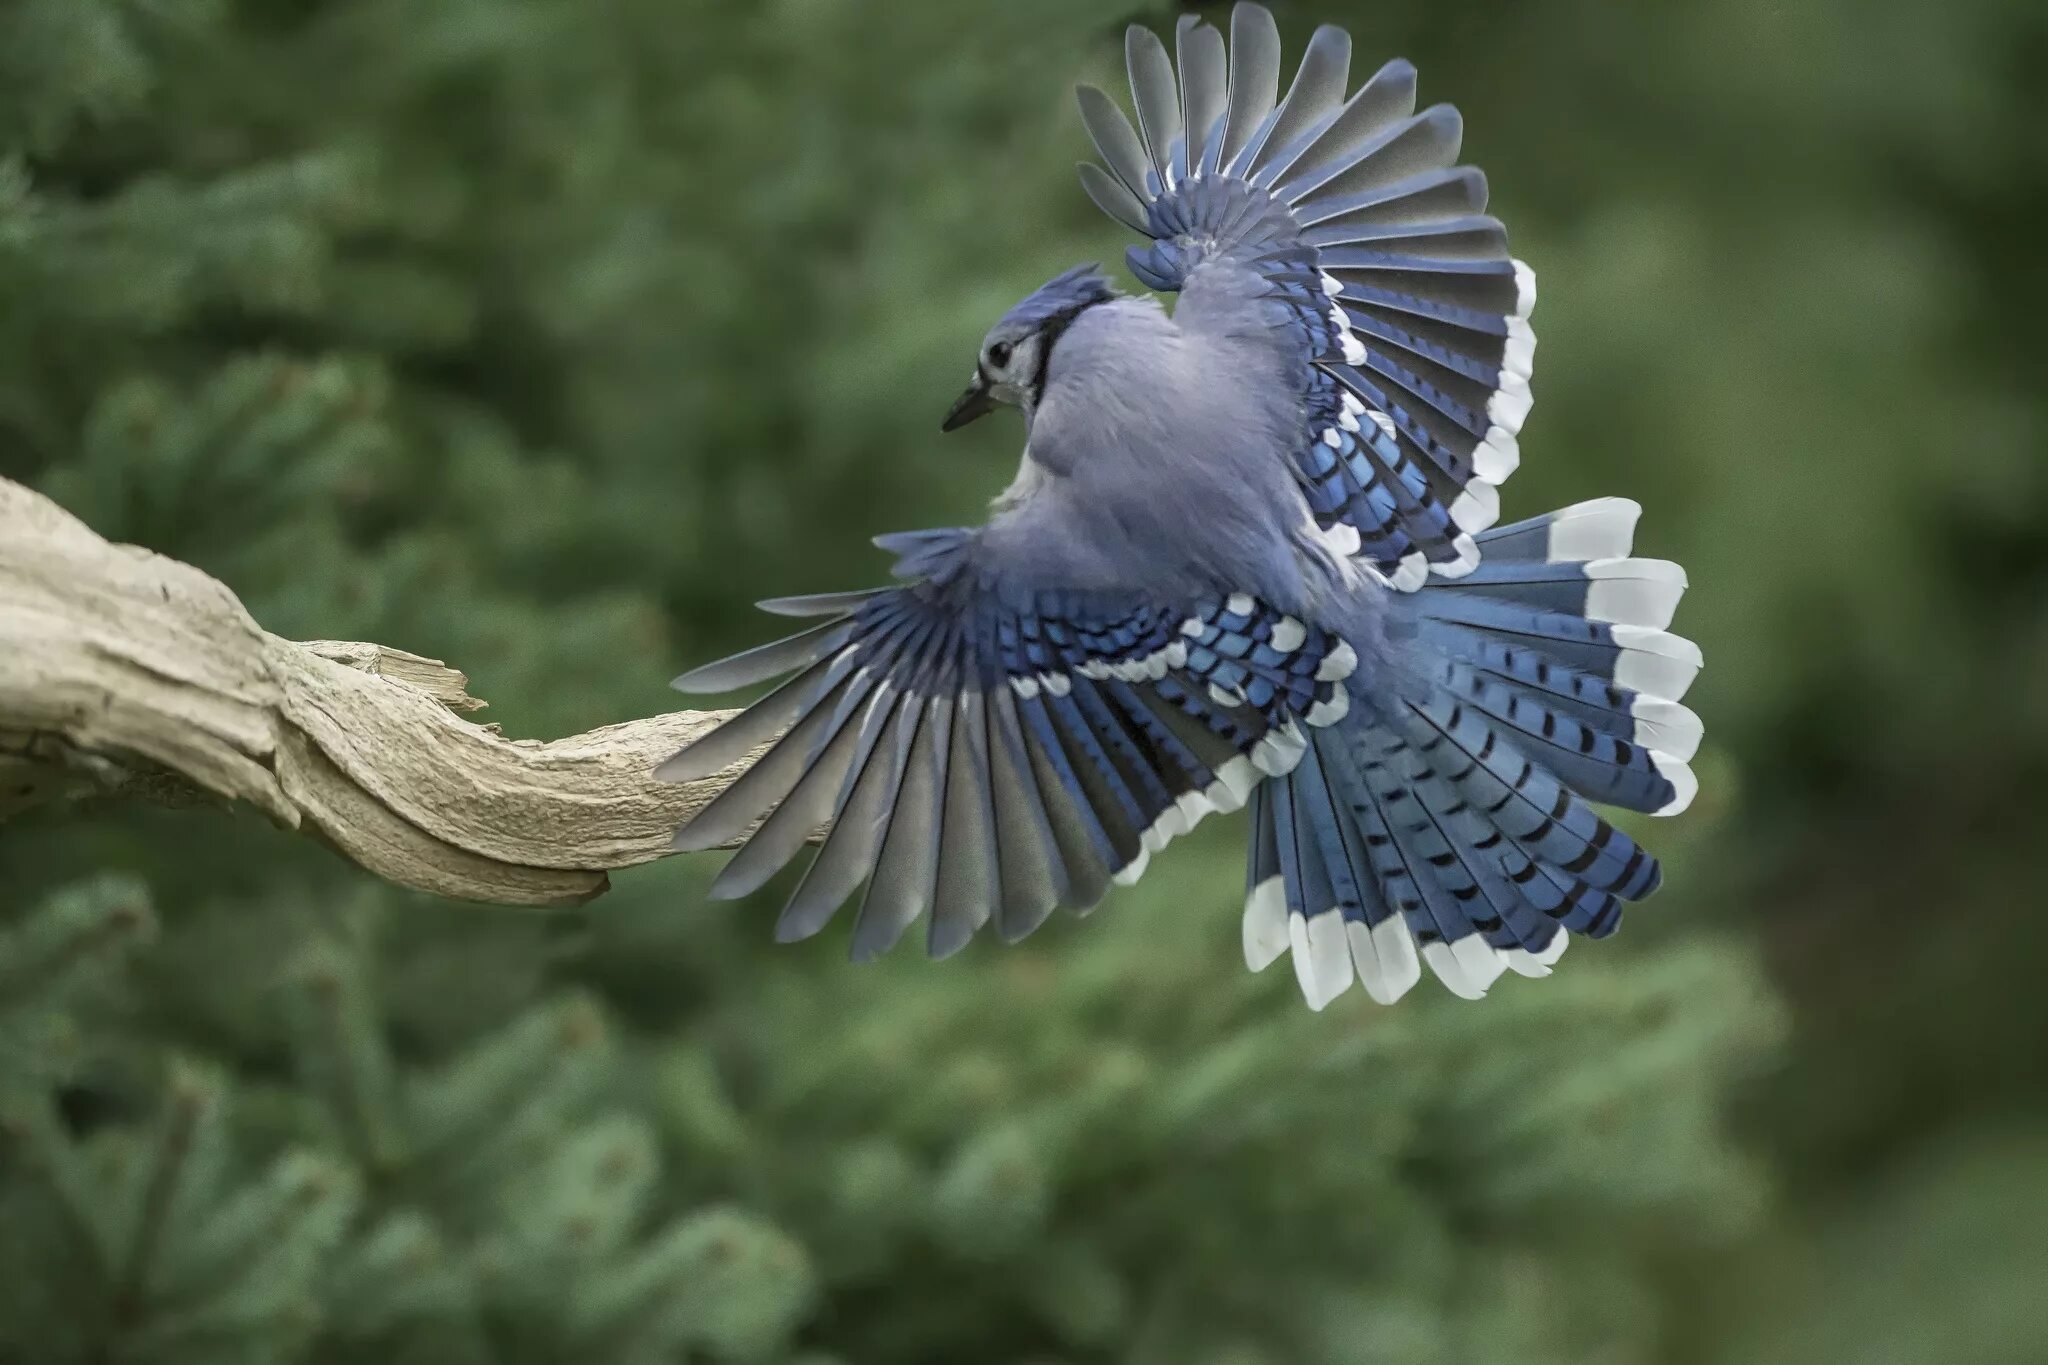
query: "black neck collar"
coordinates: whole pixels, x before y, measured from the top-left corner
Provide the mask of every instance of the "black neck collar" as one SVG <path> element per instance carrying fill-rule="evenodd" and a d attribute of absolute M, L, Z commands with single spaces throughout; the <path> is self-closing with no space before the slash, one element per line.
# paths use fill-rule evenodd
<path fill-rule="evenodd" d="M 1106 298 L 1091 298 L 1052 315 L 1039 328 L 1040 343 L 1031 390 L 1033 405 L 1042 400 L 1047 381 L 1051 356 L 1056 343 L 1083 312 L 1110 300 Z"/>

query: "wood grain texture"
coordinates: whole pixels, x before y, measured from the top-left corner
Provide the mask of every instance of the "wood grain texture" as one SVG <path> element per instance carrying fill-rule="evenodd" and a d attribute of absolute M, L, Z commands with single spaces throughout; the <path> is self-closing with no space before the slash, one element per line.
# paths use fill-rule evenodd
<path fill-rule="evenodd" d="M 738 774 L 738 767 L 694 783 L 667 784 L 652 777 L 654 765 L 732 713 L 683 711 L 549 742 L 513 740 L 463 717 L 481 708 L 460 672 L 430 659 L 372 643 L 286 641 L 264 631 L 225 586 L 190 566 L 140 548 L 110 544 L 43 496 L 0 479 L 0 821 L 41 802 L 113 796 L 182 804 L 226 801 L 251 804 L 279 825 L 315 836 L 385 881 L 460 899 L 527 905 L 578 904 L 607 890 L 607 871 L 666 856 L 674 830 Z"/>

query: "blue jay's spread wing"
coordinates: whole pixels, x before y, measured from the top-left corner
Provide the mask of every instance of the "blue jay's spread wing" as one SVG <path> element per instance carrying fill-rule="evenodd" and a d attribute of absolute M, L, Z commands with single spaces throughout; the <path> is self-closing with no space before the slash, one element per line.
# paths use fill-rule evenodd
<path fill-rule="evenodd" d="M 1290 771 L 1307 746 L 1302 727 L 1335 724 L 1350 704 L 1343 685 L 1357 657 L 1337 636 L 1271 610 L 1244 593 L 1204 602 L 1162 602 L 1124 593 L 1018 590 L 986 558 L 975 532 L 944 531 L 883 538 L 908 586 L 763 603 L 780 614 L 825 617 L 809 630 L 687 674 L 675 684 L 686 691 L 725 691 L 793 673 L 789 681 L 664 764 L 659 776 L 681 781 L 715 772 L 773 744 L 676 836 L 678 849 L 711 849 L 753 831 L 719 877 L 712 894 L 733 897 L 755 889 L 791 860 L 822 825 L 831 830 L 781 916 L 779 937 L 813 935 L 865 881 L 852 949 L 862 959 L 886 950 L 916 918 L 930 911 L 929 951 L 950 954 L 990 919 L 1009 940 L 1030 932 L 1057 905 L 1088 908 L 1114 883 L 1136 880 L 1152 851 L 1211 810 L 1240 807 L 1263 776 Z"/>
<path fill-rule="evenodd" d="M 1367 561 L 1403 590 L 1419 587 L 1431 571 L 1457 577 L 1478 563 L 1474 537 L 1498 516 L 1497 487 L 1519 463 L 1516 437 L 1531 400 L 1533 274 L 1508 254 L 1502 224 L 1483 213 L 1487 185 L 1478 169 L 1455 166 L 1463 125 L 1448 104 L 1414 113 L 1415 71 L 1406 61 L 1390 62 L 1347 99 L 1350 38 L 1334 26 L 1317 30 L 1283 99 L 1278 29 L 1262 6 L 1239 4 L 1230 40 L 1190 15 L 1177 29 L 1178 68 L 1153 32 L 1133 26 L 1126 47 L 1138 127 L 1099 89 L 1079 91 L 1083 119 L 1108 169 L 1083 164 L 1083 185 L 1101 209 L 1153 240 L 1129 251 L 1132 272 L 1153 288 L 1187 292 L 1179 315 L 1190 329 L 1268 327 L 1296 348 L 1310 435 L 1294 458 L 1317 521 L 1337 546 Z"/>

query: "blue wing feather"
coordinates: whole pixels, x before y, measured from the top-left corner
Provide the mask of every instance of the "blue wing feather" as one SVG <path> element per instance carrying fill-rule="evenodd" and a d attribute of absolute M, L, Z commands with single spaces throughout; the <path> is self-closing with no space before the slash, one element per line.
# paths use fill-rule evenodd
<path fill-rule="evenodd" d="M 677 847 L 705 848 L 747 839 L 713 887 L 719 896 L 752 892 L 789 861 L 820 825 L 831 829 L 777 924 L 782 938 L 815 934 L 864 882 L 867 889 L 852 937 L 856 957 L 884 952 L 919 916 L 930 915 L 929 948 L 950 953 L 992 918 L 1007 938 L 1030 932 L 1056 904 L 1085 910 L 1115 881 L 1136 878 L 1152 850 L 1211 810 L 1241 805 L 1262 771 L 1282 771 L 1302 753 L 1301 730 L 1344 714 L 1343 686 L 1356 658 L 1334 637 L 1239 593 L 1211 601 L 1160 603 L 1139 594 L 1030 590 L 992 561 L 973 534 L 945 531 L 878 538 L 916 581 L 879 593 L 797 599 L 807 611 L 840 601 L 851 609 L 798 637 L 697 671 L 687 678 L 754 681 L 772 660 L 806 669 L 803 690 L 779 689 L 664 766 L 664 772 L 702 772 L 698 751 L 733 759 L 789 728 L 677 836 Z"/>
<path fill-rule="evenodd" d="M 1134 27 L 1126 45 L 1142 139 L 1100 91 L 1082 92 L 1083 119 L 1109 168 L 1144 208 L 1148 241 L 1126 253 L 1131 271 L 1150 288 L 1189 292 L 1179 317 L 1198 328 L 1207 309 L 1220 310 L 1216 325 L 1240 330 L 1247 301 L 1239 289 L 1204 290 L 1208 268 L 1222 264 L 1264 282 L 1254 313 L 1293 345 L 1309 435 L 1295 458 L 1305 484 L 1329 478 L 1325 433 L 1349 434 L 1352 416 L 1324 376 L 1334 374 L 1393 430 L 1386 450 L 1358 457 L 1365 466 L 1313 508 L 1332 545 L 1363 560 L 1400 589 L 1418 588 L 1432 570 L 1451 577 L 1470 571 L 1479 558 L 1471 537 L 1488 525 L 1498 502 L 1490 493 L 1520 462 L 1515 439 L 1527 411 L 1534 338 L 1525 320 L 1535 297 L 1528 270 L 1510 257 L 1499 221 L 1484 215 L 1485 178 L 1472 168 L 1454 167 L 1462 130 L 1456 109 L 1442 105 L 1414 114 L 1415 72 L 1406 62 L 1389 62 L 1346 101 L 1350 39 L 1328 25 L 1315 33 L 1285 99 L 1277 102 L 1278 36 L 1269 14 L 1241 5 L 1233 17 L 1226 112 L 1211 116 L 1220 33 L 1205 25 L 1182 23 L 1180 84 L 1158 38 Z M 1128 223 L 1130 206 L 1106 196 L 1090 176 L 1098 204 Z M 1182 130 L 1183 111 L 1198 108 L 1215 125 Z M 1149 147 L 1149 166 L 1142 177 L 1131 163 L 1138 145 Z M 1188 139 L 1215 152 L 1188 160 Z"/>

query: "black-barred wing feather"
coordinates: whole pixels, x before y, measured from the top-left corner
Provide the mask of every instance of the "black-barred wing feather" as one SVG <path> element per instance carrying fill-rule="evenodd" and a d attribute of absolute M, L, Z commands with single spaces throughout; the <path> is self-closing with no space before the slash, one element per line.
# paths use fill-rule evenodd
<path fill-rule="evenodd" d="M 677 836 L 678 849 L 707 849 L 747 838 L 712 887 L 718 897 L 749 894 L 791 861 L 822 826 L 830 830 L 783 911 L 777 934 L 790 939 L 814 934 L 865 884 L 852 938 L 856 958 L 884 952 L 920 916 L 929 916 L 928 949 L 945 956 L 989 922 L 1012 941 L 1033 929 L 1057 906 L 1092 907 L 1113 883 L 1136 880 L 1153 852 L 1212 810 L 1238 808 L 1265 775 L 1290 771 L 1306 747 L 1301 727 L 1334 724 L 1350 705 L 1344 684 L 1357 659 L 1337 637 L 1238 593 L 1203 602 L 1156 602 L 1134 594 L 1006 590 L 974 571 L 972 534 L 942 531 L 891 542 L 913 556 L 922 580 L 899 588 L 765 603 L 784 615 L 830 614 L 820 626 L 688 673 L 675 684 L 685 691 L 722 691 L 794 674 L 755 704 L 661 766 L 662 778 L 690 781 L 767 749 Z"/>

